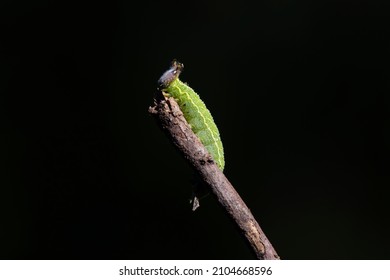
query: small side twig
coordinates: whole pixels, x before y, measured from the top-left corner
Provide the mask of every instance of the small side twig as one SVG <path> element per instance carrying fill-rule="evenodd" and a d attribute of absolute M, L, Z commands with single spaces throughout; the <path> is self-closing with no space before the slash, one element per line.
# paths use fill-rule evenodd
<path fill-rule="evenodd" d="M 176 101 L 172 98 L 166 99 L 162 97 L 158 100 L 155 100 L 155 105 L 149 108 L 149 112 L 155 117 L 158 123 L 181 153 L 189 162 L 201 178 L 209 187 L 219 202 L 241 231 L 258 259 L 269 260 L 279 259 L 278 255 L 266 236 L 253 216 L 249 209 L 231 184 L 220 169 L 216 165 L 208 152 L 198 138 L 192 131 L 184 117 Z"/>

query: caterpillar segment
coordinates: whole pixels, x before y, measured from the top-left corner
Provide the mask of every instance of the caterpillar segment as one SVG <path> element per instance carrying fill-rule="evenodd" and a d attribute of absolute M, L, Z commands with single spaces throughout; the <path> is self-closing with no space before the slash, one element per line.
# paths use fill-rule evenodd
<path fill-rule="evenodd" d="M 205 104 L 200 98 L 198 94 L 190 87 L 179 79 L 179 76 L 183 69 L 184 65 L 176 60 L 172 62 L 171 68 L 164 73 L 158 81 L 159 89 L 163 91 L 164 95 L 172 97 L 176 99 L 181 110 L 182 110 L 184 117 L 190 125 L 192 130 L 198 137 L 208 151 L 219 168 L 223 171 L 225 164 L 223 146 L 218 129 L 210 112 L 207 108 Z"/>

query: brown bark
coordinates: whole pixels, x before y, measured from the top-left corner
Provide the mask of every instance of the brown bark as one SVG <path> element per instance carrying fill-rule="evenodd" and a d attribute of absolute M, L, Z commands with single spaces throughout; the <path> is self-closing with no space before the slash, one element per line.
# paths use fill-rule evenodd
<path fill-rule="evenodd" d="M 246 239 L 258 259 L 270 260 L 279 259 L 278 255 L 255 219 L 249 209 L 223 173 L 217 166 L 208 152 L 199 139 L 192 131 L 184 117 L 176 101 L 172 98 L 167 99 L 160 95 L 160 98 L 155 100 L 155 105 L 149 108 L 149 112 L 155 117 L 158 123 L 181 153 L 195 170 L 199 176 L 206 184 L 222 206 L 238 227 Z"/>

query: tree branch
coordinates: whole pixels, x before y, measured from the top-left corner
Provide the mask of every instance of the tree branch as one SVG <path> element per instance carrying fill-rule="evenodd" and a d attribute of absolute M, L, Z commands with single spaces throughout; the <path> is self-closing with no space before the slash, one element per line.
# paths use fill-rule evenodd
<path fill-rule="evenodd" d="M 149 108 L 149 112 L 155 117 L 158 123 L 181 153 L 187 159 L 190 164 L 216 197 L 219 202 L 238 227 L 246 239 L 258 259 L 269 260 L 279 259 L 278 255 L 248 208 L 234 188 L 222 172 L 214 162 L 212 158 L 197 136 L 192 131 L 184 117 L 176 101 L 172 98 L 167 99 L 162 96 L 156 97 L 154 106 Z"/>

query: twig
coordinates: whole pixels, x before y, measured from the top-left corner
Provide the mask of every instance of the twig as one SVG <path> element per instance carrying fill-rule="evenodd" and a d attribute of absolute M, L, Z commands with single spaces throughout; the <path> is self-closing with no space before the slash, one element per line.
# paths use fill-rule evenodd
<path fill-rule="evenodd" d="M 245 237 L 258 259 L 269 260 L 279 259 L 278 255 L 246 205 L 234 188 L 222 172 L 217 166 L 206 149 L 195 134 L 192 131 L 184 117 L 176 101 L 172 98 L 166 99 L 162 96 L 155 100 L 155 105 L 149 108 L 149 112 L 155 117 L 158 123 L 182 154 L 189 162 L 203 181 L 208 185 L 219 202 L 236 224 Z"/>

